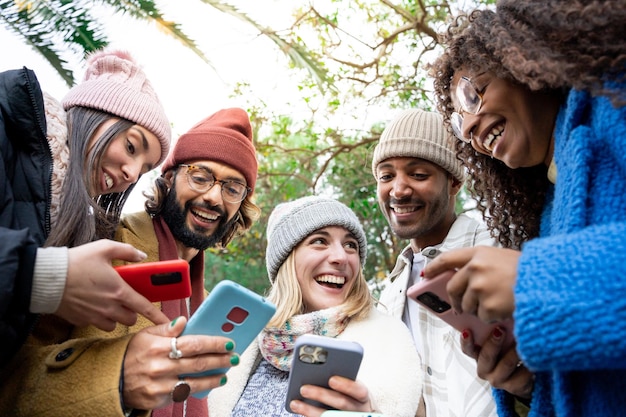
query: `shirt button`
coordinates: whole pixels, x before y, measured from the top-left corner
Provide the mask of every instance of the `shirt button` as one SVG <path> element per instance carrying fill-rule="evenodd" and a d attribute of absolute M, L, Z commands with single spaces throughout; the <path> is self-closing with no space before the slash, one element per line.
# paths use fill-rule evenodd
<path fill-rule="evenodd" d="M 73 354 L 74 350 L 74 348 L 67 348 L 63 350 L 56 355 L 55 359 L 57 362 L 61 362 L 67 359 Z"/>
<path fill-rule="evenodd" d="M 427 367 L 427 371 L 428 375 L 432 376 L 432 371 L 431 367 Z"/>

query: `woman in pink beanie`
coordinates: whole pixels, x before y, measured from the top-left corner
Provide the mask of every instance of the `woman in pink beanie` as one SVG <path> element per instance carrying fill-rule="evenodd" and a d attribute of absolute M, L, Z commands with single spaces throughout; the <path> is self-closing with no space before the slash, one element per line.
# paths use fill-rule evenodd
<path fill-rule="evenodd" d="M 1 368 L 9 361 L 35 326 L 38 314 L 53 314 L 77 326 L 92 324 L 104 330 L 113 330 L 118 322 L 131 326 L 136 321 L 138 312 L 160 324 L 168 319 L 145 298 L 135 292 L 120 278 L 111 265 L 113 259 L 141 261 L 146 255 L 131 246 L 109 240 L 117 225 L 123 203 L 139 177 L 162 162 L 169 149 L 171 130 L 164 110 L 143 71 L 127 52 L 101 51 L 89 56 L 84 80 L 73 88 L 60 103 L 42 91 L 33 71 L 25 68 L 0 73 L 0 262 L 4 267 L 0 279 L 0 336 L 4 342 L 0 346 Z"/>

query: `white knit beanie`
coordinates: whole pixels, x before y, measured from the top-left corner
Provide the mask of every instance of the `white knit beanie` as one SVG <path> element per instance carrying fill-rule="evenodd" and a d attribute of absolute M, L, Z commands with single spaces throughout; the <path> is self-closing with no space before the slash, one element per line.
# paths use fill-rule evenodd
<path fill-rule="evenodd" d="M 307 196 L 290 202 L 279 204 L 272 212 L 268 220 L 267 233 L 268 244 L 266 251 L 266 265 L 270 281 L 274 283 L 279 269 L 292 251 L 299 243 L 316 230 L 329 226 L 337 226 L 344 227 L 356 237 L 358 242 L 361 265 L 365 264 L 367 252 L 367 242 L 363 228 L 359 220 L 352 210 L 342 203 L 334 199 L 317 196 Z"/>
<path fill-rule="evenodd" d="M 168 154 L 171 138 L 171 127 L 162 105 L 144 72 L 128 52 L 116 50 L 103 50 L 93 53 L 87 60 L 87 69 L 83 81 L 72 88 L 62 100 L 62 105 L 66 111 L 72 107 L 79 106 L 103 111 L 131 121 L 149 130 L 158 137 L 161 147 L 161 157 L 156 165 L 161 163 Z"/>
<path fill-rule="evenodd" d="M 461 162 L 456 156 L 454 139 L 445 129 L 442 116 L 438 113 L 425 111 L 418 109 L 409 109 L 398 114 L 386 127 L 382 133 L 379 142 L 375 148 L 372 161 L 372 172 L 376 178 L 376 168 L 382 161 L 394 157 L 413 157 L 427 160 L 438 165 L 462 182 L 465 178 L 465 172 Z"/>

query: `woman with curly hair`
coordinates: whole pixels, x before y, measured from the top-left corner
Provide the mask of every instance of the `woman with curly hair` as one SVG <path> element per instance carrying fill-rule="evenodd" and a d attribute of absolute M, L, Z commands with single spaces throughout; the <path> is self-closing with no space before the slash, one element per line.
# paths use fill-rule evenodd
<path fill-rule="evenodd" d="M 471 176 L 470 188 L 493 234 L 505 248 L 468 248 L 442 254 L 424 270 L 427 278 L 454 267 L 458 270 L 448 287 L 455 310 L 472 312 L 487 321 L 514 318 L 517 347 L 511 352 L 500 352 L 497 343 L 487 344 L 479 351 L 473 347 L 469 333 L 463 340 L 464 351 L 478 360 L 478 374 L 502 390 L 496 390 L 500 415 L 511 415 L 512 398 L 529 399 L 531 416 L 614 416 L 626 408 L 626 297 L 626 290 L 626 222 L 624 218 L 626 175 L 626 44 L 622 27 L 626 19 L 626 1 L 499 0 L 495 11 L 479 10 L 455 20 L 444 39 L 445 51 L 431 67 L 439 108 L 452 131 L 458 136 L 457 149 Z M 526 368 L 535 373 L 530 379 Z"/>

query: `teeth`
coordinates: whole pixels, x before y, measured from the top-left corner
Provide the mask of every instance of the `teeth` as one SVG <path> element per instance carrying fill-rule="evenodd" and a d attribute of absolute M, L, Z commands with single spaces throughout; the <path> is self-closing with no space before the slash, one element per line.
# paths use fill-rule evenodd
<path fill-rule="evenodd" d="M 404 214 L 416 211 L 417 209 L 414 207 L 401 207 L 403 208 L 397 207 L 392 207 L 392 210 L 397 213 L 400 214 Z"/>
<path fill-rule="evenodd" d="M 110 189 L 113 185 L 114 183 L 112 178 L 106 173 L 104 173 L 104 177 L 107 188 Z"/>
<path fill-rule="evenodd" d="M 342 277 L 331 275 L 324 275 L 322 276 L 317 277 L 314 279 L 318 282 L 322 282 L 336 284 L 341 285 L 345 284 L 346 279 L 344 278 L 346 277 Z"/>
<path fill-rule="evenodd" d="M 491 152 L 497 141 L 500 137 L 504 129 L 504 124 L 494 127 L 488 134 L 486 138 L 483 142 L 483 146 L 489 151 Z"/>
<path fill-rule="evenodd" d="M 196 210 L 191 210 L 194 215 L 208 221 L 213 221 L 217 219 L 219 217 L 216 215 L 210 215 L 206 213 L 202 212 L 194 211 Z"/>

